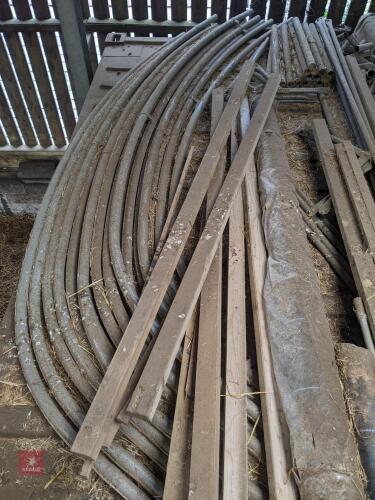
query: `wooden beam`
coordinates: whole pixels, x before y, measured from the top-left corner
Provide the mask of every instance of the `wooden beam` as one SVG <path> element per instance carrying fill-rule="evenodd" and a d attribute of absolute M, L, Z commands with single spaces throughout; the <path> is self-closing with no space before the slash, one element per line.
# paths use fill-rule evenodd
<path fill-rule="evenodd" d="M 41 33 L 40 36 L 43 46 L 54 87 L 57 102 L 66 131 L 68 139 L 72 136 L 76 123 L 73 110 L 66 79 L 60 55 L 55 33 Z M 32 0 L 32 5 L 34 10 L 34 14 L 37 19 L 50 19 L 50 12 L 47 0 Z M 35 122 L 35 117 L 32 112 L 32 118 Z M 39 138 L 39 133 L 37 132 Z"/>
<path fill-rule="evenodd" d="M 195 177 L 183 203 L 178 216 L 148 282 L 144 288 L 137 307 L 132 316 L 83 423 L 72 446 L 72 451 L 92 460 L 96 459 L 104 442 L 111 442 L 118 428 L 116 417 L 125 403 L 125 391 L 169 285 L 204 198 L 221 156 L 221 152 L 229 135 L 233 116 L 237 114 L 242 99 L 245 93 L 254 70 L 254 63 L 249 60 L 243 66 L 235 81 L 230 97 L 205 153 Z"/>
<path fill-rule="evenodd" d="M 251 3 L 251 8 L 253 9 L 254 15 L 253 13 L 254 16 L 259 15 L 263 18 L 265 17 L 267 5 L 267 0 L 252 0 Z"/>
<path fill-rule="evenodd" d="M 152 19 L 159 22 L 167 20 L 167 1 L 165 0 L 151 0 L 151 7 Z"/>
<path fill-rule="evenodd" d="M 191 18 L 193 22 L 201 22 L 207 18 L 207 0 L 191 0 Z"/>
<path fill-rule="evenodd" d="M 14 120 L 7 100 L 3 90 L 0 86 L 0 119 L 3 127 L 9 139 L 11 145 L 8 145 L 3 141 L 0 147 L 0 158 L 2 158 L 1 154 L 1 150 L 9 151 L 10 150 L 16 150 L 18 146 L 22 146 L 22 140 L 17 128 Z"/>
<path fill-rule="evenodd" d="M 194 313 L 185 337 L 181 365 L 176 403 L 173 422 L 173 427 L 169 452 L 166 476 L 163 494 L 163 500 L 179 500 L 183 498 L 188 498 L 189 488 L 189 474 L 193 408 L 193 400 L 186 392 L 186 386 L 193 383 L 194 370 L 188 370 L 193 357 L 192 343 L 195 336 L 195 315 Z"/>
<path fill-rule="evenodd" d="M 94 12 L 95 18 L 103 20 L 110 18 L 108 0 L 92 0 L 92 5 Z M 106 34 L 102 33 L 98 33 L 98 42 L 100 53 L 102 54 L 105 48 L 105 42 Z"/>
<path fill-rule="evenodd" d="M 0 146 L 0 167 L 2 172 L 17 172 L 20 162 L 28 160 L 60 160 L 63 156 L 65 154 L 66 148 L 56 148 L 54 145 L 46 148 L 39 146 L 32 148 L 22 145 L 15 147 L 8 145 Z M 2 119 L 3 127 L 7 122 L 5 118 L 9 121 L 11 114 L 2 114 L 2 109 L 1 90 L 0 93 L 0 119 Z"/>
<path fill-rule="evenodd" d="M 203 232 L 192 257 L 177 293 L 150 355 L 148 362 L 130 401 L 128 408 L 129 413 L 138 415 L 151 421 L 161 397 L 163 388 L 176 356 L 189 320 L 215 254 L 235 199 L 243 180 L 251 156 L 255 149 L 278 88 L 280 79 L 279 75 L 270 75 L 246 134 L 241 144 L 211 212 Z"/>
<path fill-rule="evenodd" d="M 369 251 L 372 256 L 375 257 L 375 229 L 374 225 L 375 209 L 375 203 L 366 180 L 360 167 L 356 156 L 350 142 L 348 141 L 336 146 L 341 168 L 348 192 L 364 241 L 365 247 L 365 251 Z"/>
<path fill-rule="evenodd" d="M 224 402 L 225 408 L 224 426 L 223 477 L 223 500 L 240 500 L 248 498 L 248 465 L 246 393 L 247 389 L 246 308 L 245 285 L 245 253 L 243 195 L 240 188 L 234 203 L 229 221 L 228 285 L 227 298 L 226 357 Z M 232 130 L 231 155 L 234 155 L 237 148 L 236 131 Z"/>
<path fill-rule="evenodd" d="M 67 67 L 72 85 L 72 88 L 78 112 L 81 110 L 90 86 L 92 76 L 92 72 L 86 38 L 83 26 L 83 21 L 82 16 L 78 2 L 74 2 L 71 0 L 54 0 L 54 8 L 59 18 L 62 40 Z M 48 20 L 42 22 L 50 22 Z"/>
<path fill-rule="evenodd" d="M 99 19 L 105 19 L 110 17 L 109 10 L 108 0 L 92 0 L 92 4 L 95 16 Z"/>
<path fill-rule="evenodd" d="M 189 498 L 195 499 L 206 498 L 218 498 L 219 491 L 220 425 L 221 360 L 222 266 L 222 248 L 220 243 L 216 252 L 201 293 L 197 353 L 193 425 L 189 489 Z M 206 209 L 206 215 L 208 216 L 218 195 L 223 181 L 226 161 L 226 147 L 222 152 L 216 175 L 212 180 L 207 194 Z M 216 89 L 212 95 L 211 130 L 212 135 L 218 122 L 224 106 L 224 95 L 223 88 Z"/>
<path fill-rule="evenodd" d="M 12 18 L 13 17 L 11 9 L 9 3 L 10 2 L 6 0 L 2 2 L 0 2 L 0 19 L 3 20 L 8 20 Z"/>
<path fill-rule="evenodd" d="M 151 0 L 151 16 L 154 21 L 161 22 L 167 20 L 167 1 L 165 0 Z M 154 33 L 157 36 L 162 36 L 158 30 L 155 30 Z"/>
<path fill-rule="evenodd" d="M 127 1 L 121 0 L 112 0 L 113 16 L 116 20 L 123 20 L 128 18 L 129 17 L 128 12 L 128 8 Z"/>
<path fill-rule="evenodd" d="M 2 129 L 0 127 L 0 146 L 3 146 L 7 144 L 7 140 Z"/>
<path fill-rule="evenodd" d="M 273 375 L 272 360 L 268 338 L 262 294 L 266 272 L 267 255 L 265 246 L 262 222 L 262 214 L 259 197 L 256 166 L 253 156 L 245 177 L 245 231 L 247 246 L 248 271 L 250 284 L 257 357 L 258 374 L 261 397 L 262 420 L 264 433 L 269 493 L 271 500 L 289 500 L 296 499 L 297 495 L 293 486 L 292 480 L 288 473 L 290 467 L 287 457 L 277 402 L 277 392 Z M 248 103 L 241 107 L 241 123 L 242 129 L 246 129 L 248 120 Z"/>
<path fill-rule="evenodd" d="M 230 18 L 235 16 L 241 13 L 247 9 L 248 7 L 248 1 L 246 0 L 231 0 L 230 5 L 230 11 L 229 16 Z"/>
<path fill-rule="evenodd" d="M 132 11 L 133 17 L 136 20 L 144 20 L 148 18 L 148 13 L 147 0 L 131 0 Z"/>

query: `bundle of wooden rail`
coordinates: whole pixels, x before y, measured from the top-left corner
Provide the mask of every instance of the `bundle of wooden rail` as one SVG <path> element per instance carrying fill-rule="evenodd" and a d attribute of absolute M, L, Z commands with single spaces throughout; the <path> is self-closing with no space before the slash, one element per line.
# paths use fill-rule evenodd
<path fill-rule="evenodd" d="M 296 18 L 277 26 L 247 11 L 218 26 L 214 16 L 172 39 L 130 73 L 108 93 L 75 134 L 51 182 L 35 222 L 23 264 L 15 306 L 16 338 L 20 360 L 29 389 L 49 423 L 70 448 L 83 459 L 82 475 L 87 476 L 93 469 L 125 499 L 225 499 L 364 498 L 365 488 L 355 437 L 350 427 L 331 335 L 308 246 L 306 233 L 350 289 L 358 289 L 365 338 L 371 348 L 375 328 L 373 303 L 375 280 L 366 273 L 373 265 L 373 201 L 366 175 L 371 174 L 374 142 L 370 105 L 358 90 L 356 68 L 344 57 L 331 24 L 322 19 L 314 25 L 301 24 Z M 295 189 L 275 111 L 276 102 L 296 102 L 296 95 L 321 104 L 324 119 L 314 122 L 311 128 L 326 175 L 340 227 L 324 218 L 324 201 L 316 208 L 304 193 Z M 336 89 L 352 129 L 355 146 L 339 137 L 326 100 Z M 356 183 L 356 189 L 343 200 L 330 163 L 336 154 L 347 184 Z M 342 203 L 354 203 L 355 210 L 347 216 Z"/>

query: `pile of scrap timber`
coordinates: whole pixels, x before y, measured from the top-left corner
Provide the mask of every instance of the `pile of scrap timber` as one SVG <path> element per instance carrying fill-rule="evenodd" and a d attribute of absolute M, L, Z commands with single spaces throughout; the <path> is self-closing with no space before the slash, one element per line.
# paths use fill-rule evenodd
<path fill-rule="evenodd" d="M 373 350 L 375 281 L 374 256 L 375 235 L 373 194 L 368 183 L 374 151 L 373 118 L 366 95 L 357 91 L 357 70 L 344 56 L 330 23 L 320 19 L 315 25 L 302 25 L 295 19 L 275 27 L 249 10 L 217 26 L 216 15 L 169 41 L 114 87 L 77 131 L 50 184 L 33 229 L 23 264 L 15 305 L 16 339 L 21 364 L 30 391 L 49 423 L 72 451 L 83 458 L 82 475 L 88 476 L 93 469 L 125 499 L 222 499 L 364 498 L 366 485 L 336 363 L 334 346 L 306 236 L 315 245 L 354 295 L 366 345 Z M 313 138 L 331 193 L 318 204 L 313 204 L 306 194 L 295 188 L 275 110 L 278 102 L 306 102 L 319 103 L 325 118 L 312 122 Z M 341 139 L 326 98 L 338 94 L 353 134 L 353 143 Z M 368 477 L 372 477 L 371 445 L 361 445 L 359 449 Z M 339 227 L 327 215 L 331 202 L 334 206 Z"/>

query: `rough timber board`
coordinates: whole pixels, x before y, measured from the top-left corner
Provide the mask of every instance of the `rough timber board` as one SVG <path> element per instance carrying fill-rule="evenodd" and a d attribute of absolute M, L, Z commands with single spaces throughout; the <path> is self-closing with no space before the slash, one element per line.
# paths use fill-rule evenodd
<path fill-rule="evenodd" d="M 244 395 L 247 391 L 246 337 L 247 333 L 246 326 L 245 270 L 244 214 L 242 189 L 240 189 L 234 202 L 229 222 L 228 286 L 227 297 L 226 352 L 226 357 L 224 401 L 225 410 L 224 433 L 223 500 L 239 500 L 248 497 L 247 424 L 246 399 Z M 234 150 L 236 147 L 235 141 L 231 142 Z"/>
<path fill-rule="evenodd" d="M 169 452 L 167 469 L 163 495 L 163 500 L 179 500 L 188 496 L 189 486 L 189 472 L 193 407 L 193 400 L 186 391 L 186 386 L 193 383 L 194 370 L 189 370 L 189 364 L 193 360 L 193 338 L 196 334 L 195 329 L 195 318 L 194 315 L 185 336 L 180 372 L 178 390 L 175 409 L 170 447 Z"/>
<path fill-rule="evenodd" d="M 373 257 L 375 254 L 375 230 L 373 222 L 373 218 L 375 215 L 375 207 L 373 199 L 365 178 L 361 170 L 356 157 L 351 147 L 351 143 L 337 144 L 336 149 L 339 158 L 341 170 L 346 183 L 348 193 L 353 207 L 357 222 L 361 230 L 364 242 L 365 250 L 370 252 Z"/>
<path fill-rule="evenodd" d="M 192 498 L 214 498 L 218 496 L 219 481 L 220 417 L 221 362 L 221 313 L 222 261 L 222 247 L 219 245 L 201 293 L 196 371 L 193 428 L 189 490 Z M 206 215 L 208 215 L 220 189 L 224 174 L 226 155 L 226 148 L 224 148 L 217 168 L 217 172 L 211 182 L 207 195 Z M 212 98 L 211 125 L 211 135 L 220 117 L 224 103 L 223 89 L 217 89 Z"/>

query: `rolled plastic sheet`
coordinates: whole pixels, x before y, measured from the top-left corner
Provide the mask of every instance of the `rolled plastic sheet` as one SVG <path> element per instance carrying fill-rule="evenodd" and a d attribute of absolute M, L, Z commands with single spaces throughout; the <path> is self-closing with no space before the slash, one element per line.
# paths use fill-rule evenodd
<path fill-rule="evenodd" d="M 284 144 L 278 124 L 276 114 L 272 111 L 260 140 L 258 157 L 259 183 L 265 239 L 268 255 L 265 284 L 263 292 L 266 321 L 278 398 L 289 434 L 293 471 L 302 499 L 359 499 L 364 497 L 360 463 L 354 436 L 350 430 L 333 344 L 321 294 L 307 241 L 304 224 L 299 213 L 298 204 Z"/>

